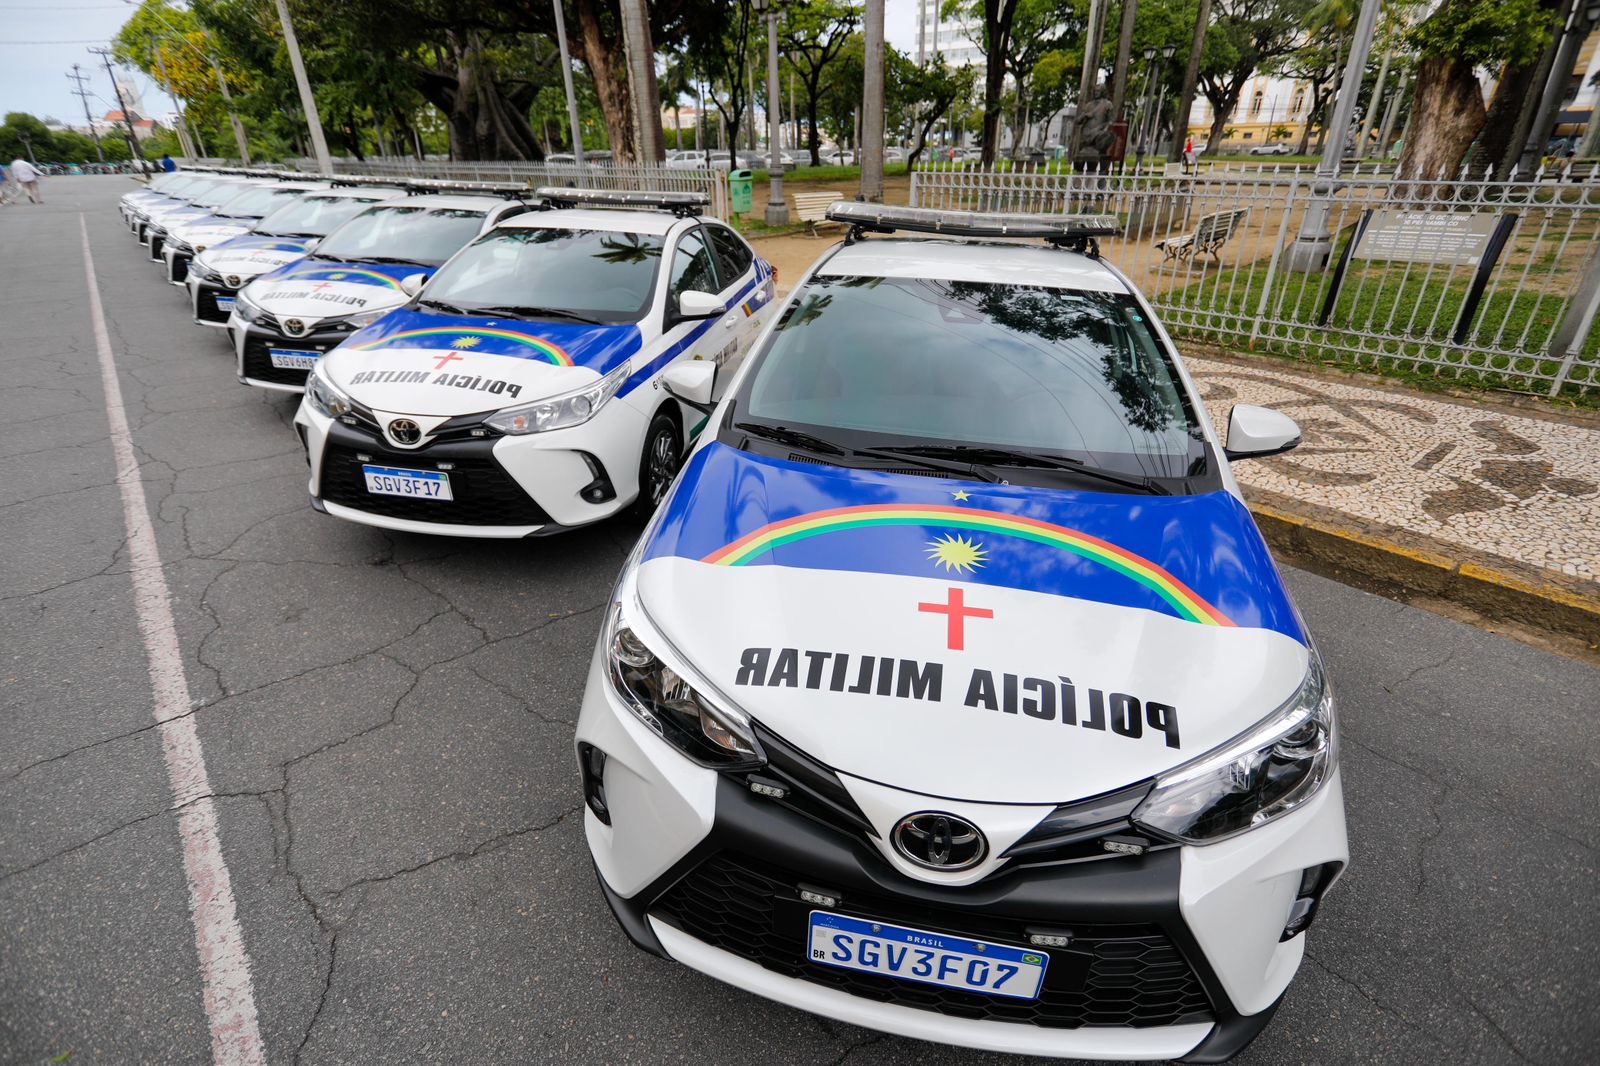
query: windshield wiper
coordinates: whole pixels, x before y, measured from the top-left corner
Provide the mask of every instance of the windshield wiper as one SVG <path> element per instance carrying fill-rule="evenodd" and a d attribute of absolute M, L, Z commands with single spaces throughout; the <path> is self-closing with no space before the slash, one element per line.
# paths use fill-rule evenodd
<path fill-rule="evenodd" d="M 381 264 L 402 265 L 411 265 L 421 267 L 428 267 L 434 265 L 413 259 L 401 257 L 385 256 L 361 256 L 358 261 Z"/>
<path fill-rule="evenodd" d="M 536 306 L 506 305 L 484 305 L 471 308 L 472 313 L 488 315 L 496 315 L 521 319 L 545 317 L 565 319 L 585 324 L 597 325 L 604 324 L 597 319 L 564 309 Z"/>
<path fill-rule="evenodd" d="M 423 306 L 435 309 L 448 314 L 467 315 L 475 312 L 475 309 L 470 310 L 457 305 L 433 299 L 419 299 L 417 302 L 419 306 Z"/>
<path fill-rule="evenodd" d="M 833 443 L 807 433 L 782 426 L 777 426 L 747 422 L 735 422 L 732 428 L 742 431 L 751 436 L 756 436 L 779 443 L 825 454 L 838 455 L 846 454 L 845 449 Z"/>
<path fill-rule="evenodd" d="M 883 453 L 931 458 L 942 458 L 979 464 L 1062 470 L 1094 480 L 1142 491 L 1154 495 L 1170 495 L 1171 491 L 1152 478 L 1121 475 L 1088 465 L 1074 458 L 1050 456 L 1031 452 L 984 446 L 892 446 L 876 450 Z"/>

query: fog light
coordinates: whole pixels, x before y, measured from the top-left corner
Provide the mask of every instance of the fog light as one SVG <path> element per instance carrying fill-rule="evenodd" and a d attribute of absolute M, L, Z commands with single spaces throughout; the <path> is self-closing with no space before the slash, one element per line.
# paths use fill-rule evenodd
<path fill-rule="evenodd" d="M 602 824 L 611 825 L 611 819 L 604 791 L 604 775 L 607 759 L 604 752 L 590 744 L 580 743 L 578 747 L 580 770 L 583 781 L 583 793 L 587 807 Z"/>
<path fill-rule="evenodd" d="M 831 909 L 838 907 L 840 895 L 828 891 L 801 885 L 799 889 L 799 896 L 802 901 L 813 905 Z"/>
<path fill-rule="evenodd" d="M 1148 849 L 1148 845 L 1140 839 L 1123 836 L 1108 836 L 1101 841 L 1104 850 L 1111 853 L 1132 855 L 1136 856 L 1144 854 Z"/>
<path fill-rule="evenodd" d="M 762 778 L 752 777 L 747 781 L 751 792 L 757 795 L 780 800 L 787 796 L 788 789 L 780 784 Z"/>
<path fill-rule="evenodd" d="M 1337 877 L 1343 865 L 1339 863 L 1326 863 L 1317 866 L 1306 868 L 1302 873 L 1296 899 L 1292 902 L 1285 926 L 1280 936 L 1280 942 L 1288 940 L 1305 931 L 1315 918 L 1322 897 Z"/>
<path fill-rule="evenodd" d="M 1031 945 L 1041 947 L 1065 947 L 1069 945 L 1072 939 L 1071 934 L 1064 932 L 1055 932 L 1042 931 L 1028 933 L 1028 940 Z"/>

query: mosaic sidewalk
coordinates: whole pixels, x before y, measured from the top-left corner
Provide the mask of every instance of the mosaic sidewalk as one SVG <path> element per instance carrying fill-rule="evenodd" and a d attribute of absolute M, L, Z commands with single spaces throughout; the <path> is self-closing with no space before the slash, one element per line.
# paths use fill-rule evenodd
<path fill-rule="evenodd" d="M 1600 423 L 1574 424 L 1492 405 L 1439 399 L 1399 389 L 1369 387 L 1253 361 L 1245 363 L 1186 356 L 1212 414 L 1225 434 L 1227 412 L 1234 403 L 1258 404 L 1283 411 L 1301 425 L 1305 443 L 1285 456 L 1236 464 L 1235 473 L 1248 495 L 1258 489 L 1298 503 L 1339 512 L 1356 520 L 1418 533 L 1437 543 L 1559 574 L 1600 596 Z"/>

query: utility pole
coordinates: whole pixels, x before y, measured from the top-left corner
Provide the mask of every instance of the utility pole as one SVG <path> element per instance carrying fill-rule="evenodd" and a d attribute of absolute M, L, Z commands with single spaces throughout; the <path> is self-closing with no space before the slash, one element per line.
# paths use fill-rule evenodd
<path fill-rule="evenodd" d="M 1289 269 L 1298 272 L 1320 272 L 1326 267 L 1331 253 L 1332 237 L 1328 223 L 1333 192 L 1369 53 L 1381 0 L 1363 0 L 1330 129 L 1316 173 L 1307 207 L 1289 256 Z"/>
<path fill-rule="evenodd" d="M 1586 0 L 1575 4 L 1544 87 L 1536 117 L 1523 150 L 1518 169 L 1518 176 L 1524 180 L 1530 179 L 1540 166 L 1546 145 L 1554 130 L 1561 103 L 1568 89 L 1573 69 L 1584 41 L 1600 19 L 1600 0 Z"/>
<path fill-rule="evenodd" d="M 1128 80 L 1134 22 L 1139 0 L 1124 0 L 1117 52 L 1113 74 L 1111 94 L 1113 120 L 1122 120 Z"/>
<path fill-rule="evenodd" d="M 88 78 L 80 73 L 81 65 L 74 63 L 72 69 L 73 73 L 66 75 L 77 87 L 72 92 L 81 97 L 87 126 L 95 144 L 98 160 L 103 163 L 105 158 L 99 134 L 95 126 L 88 102 L 89 92 L 83 88 L 83 84 Z"/>
<path fill-rule="evenodd" d="M 927 60 L 927 20 L 929 0 L 917 0 L 918 8 L 918 38 L 917 63 L 919 67 L 924 66 Z M 935 11 L 940 0 L 931 0 L 935 5 Z"/>
<path fill-rule="evenodd" d="M 636 163 L 645 166 L 659 166 L 662 158 L 659 100 L 654 73 L 654 50 L 645 0 L 621 0 L 620 11 L 636 129 L 635 144 Z"/>
<path fill-rule="evenodd" d="M 178 122 L 174 128 L 180 142 L 180 146 L 185 156 L 191 159 L 195 158 L 195 152 L 184 125 L 184 110 L 177 99 L 173 85 L 168 75 L 164 61 L 164 56 L 154 35 L 151 31 L 147 36 L 163 82 L 166 88 L 174 109 L 178 116 Z"/>
<path fill-rule="evenodd" d="M 768 151 L 769 197 L 765 212 L 765 223 L 770 226 L 786 225 L 789 221 L 789 213 L 783 190 L 783 166 L 780 154 L 781 130 L 781 115 L 778 70 L 778 25 L 783 15 L 781 0 L 756 0 L 758 10 L 764 10 L 767 27 L 768 47 L 768 100 L 769 142 Z"/>
<path fill-rule="evenodd" d="M 229 115 L 231 125 L 242 165 L 250 167 L 251 161 L 246 134 L 242 123 L 233 105 L 233 99 L 228 87 L 223 69 L 216 55 L 212 53 L 208 57 L 218 78 L 220 91 Z"/>
<path fill-rule="evenodd" d="M 884 0 L 867 0 L 865 7 L 865 63 L 863 93 L 862 135 L 858 155 L 861 170 L 860 198 L 870 202 L 882 202 L 884 187 L 884 91 L 885 67 Z"/>
<path fill-rule="evenodd" d="M 128 113 L 110 61 L 111 52 L 110 48 L 89 48 L 88 52 L 102 56 L 108 77 L 111 81 L 118 108 L 123 117 L 131 157 L 142 162 L 144 158 L 138 144 L 137 136 Z"/>
<path fill-rule="evenodd" d="M 319 173 L 329 176 L 334 172 L 315 101 L 306 73 L 286 0 L 275 0 L 285 37 L 285 41 L 306 118 Z"/>
<path fill-rule="evenodd" d="M 1384 53 L 1374 87 L 1372 96 L 1363 118 L 1355 149 L 1355 160 L 1364 159 L 1372 128 L 1383 98 L 1384 88 L 1392 58 L 1393 44 L 1392 39 Z"/>
<path fill-rule="evenodd" d="M 1173 142 L 1168 161 L 1178 161 L 1182 154 L 1183 146 L 1187 138 L 1188 126 L 1198 80 L 1201 58 L 1208 26 L 1212 0 L 1200 0 L 1195 32 L 1181 90 L 1175 122 Z"/>
<path fill-rule="evenodd" d="M 1399 83 L 1395 92 L 1390 99 L 1381 128 L 1378 145 L 1380 154 L 1386 156 L 1397 115 L 1405 97 L 1410 69 L 1403 69 L 1401 73 Z"/>
<path fill-rule="evenodd" d="M 575 94 L 571 62 L 568 48 L 562 0 L 553 0 L 555 20 L 564 84 L 575 162 L 581 166 L 586 165 L 578 106 Z"/>

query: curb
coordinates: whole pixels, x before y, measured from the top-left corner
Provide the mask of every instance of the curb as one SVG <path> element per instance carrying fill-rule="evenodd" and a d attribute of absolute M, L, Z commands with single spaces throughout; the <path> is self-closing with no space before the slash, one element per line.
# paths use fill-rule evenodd
<path fill-rule="evenodd" d="M 1348 570 L 1385 584 L 1457 604 L 1494 619 L 1507 619 L 1584 641 L 1591 646 L 1600 644 L 1600 597 L 1585 596 L 1552 582 L 1517 576 L 1489 566 L 1457 560 L 1433 551 L 1413 547 L 1344 527 L 1328 520 L 1253 501 L 1249 507 L 1271 549 L 1291 561 L 1302 560 Z"/>

